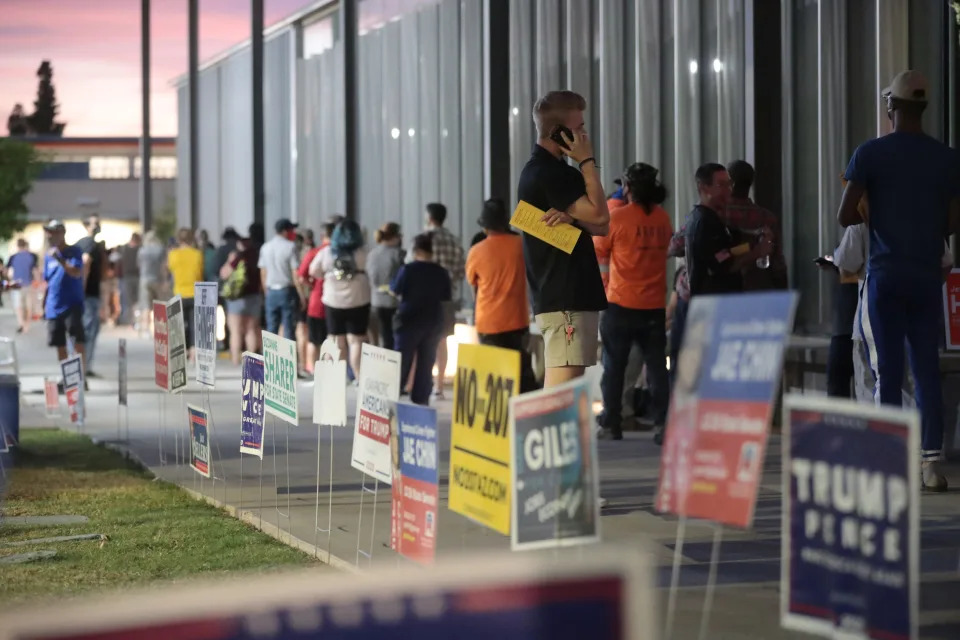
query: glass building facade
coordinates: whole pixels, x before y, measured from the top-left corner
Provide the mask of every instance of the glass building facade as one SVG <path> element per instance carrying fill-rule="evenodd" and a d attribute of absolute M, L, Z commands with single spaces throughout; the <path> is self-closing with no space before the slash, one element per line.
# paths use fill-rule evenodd
<path fill-rule="evenodd" d="M 516 180 L 536 138 L 530 110 L 539 94 L 566 87 L 586 96 L 588 126 L 608 189 L 626 165 L 639 160 L 658 166 L 671 195 L 666 206 L 680 226 L 696 199 L 693 172 L 703 162 L 745 159 L 757 166 L 756 200 L 779 215 L 792 286 L 802 291 L 800 327 L 812 331 L 825 327 L 830 317 L 833 280 L 812 266 L 812 258 L 832 251 L 840 235 L 835 219 L 841 190 L 840 175 L 857 144 L 886 131 L 887 117 L 878 93 L 898 71 L 913 67 L 931 81 L 931 101 L 924 121 L 929 134 L 956 143 L 956 25 L 948 2 L 928 0 L 358 0 L 356 47 L 358 221 L 370 231 L 386 221 L 398 221 L 409 236 L 423 225 L 423 204 L 436 200 L 449 206 L 449 226 L 467 244 L 478 228 L 475 221 L 484 199 L 496 194 L 514 205 Z M 286 216 L 312 227 L 346 208 L 346 132 L 344 126 L 344 43 L 337 2 L 326 2 L 267 30 L 264 79 L 266 197 L 265 224 Z M 194 216 L 196 225 L 217 231 L 228 224 L 244 229 L 253 219 L 250 44 L 241 45 L 203 67 L 200 77 L 200 209 Z M 180 87 L 179 196 L 181 222 L 190 221 L 187 87 Z"/>

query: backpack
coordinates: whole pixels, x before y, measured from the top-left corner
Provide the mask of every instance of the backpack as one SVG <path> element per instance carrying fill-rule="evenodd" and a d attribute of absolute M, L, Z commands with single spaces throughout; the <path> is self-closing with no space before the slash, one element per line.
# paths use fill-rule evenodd
<path fill-rule="evenodd" d="M 221 291 L 221 295 L 228 300 L 236 300 L 244 297 L 244 290 L 246 282 L 246 260 L 240 259 L 236 267 L 223 284 Z"/>
<path fill-rule="evenodd" d="M 351 281 L 355 275 L 362 272 L 357 268 L 357 264 L 353 253 L 351 253 L 341 256 L 335 258 L 333 265 L 332 274 L 335 279 L 341 281 Z"/>

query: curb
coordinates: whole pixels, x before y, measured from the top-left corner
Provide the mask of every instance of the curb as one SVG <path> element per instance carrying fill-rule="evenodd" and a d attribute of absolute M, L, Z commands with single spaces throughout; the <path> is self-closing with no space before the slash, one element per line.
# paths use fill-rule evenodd
<path fill-rule="evenodd" d="M 194 499 L 208 504 L 224 511 L 229 515 L 247 524 L 280 542 L 313 556 L 333 568 L 352 574 L 361 574 L 362 572 L 356 565 L 328 552 L 281 529 L 276 525 L 263 521 L 259 515 L 249 511 L 238 511 L 237 507 L 222 502 L 215 498 L 201 493 L 175 483 L 169 483 L 175 485 Z M 127 457 L 135 462 L 152 474 L 155 478 L 164 482 L 168 482 L 159 476 L 132 450 L 122 445 L 100 441 L 94 438 L 90 438 L 93 442 Z"/>

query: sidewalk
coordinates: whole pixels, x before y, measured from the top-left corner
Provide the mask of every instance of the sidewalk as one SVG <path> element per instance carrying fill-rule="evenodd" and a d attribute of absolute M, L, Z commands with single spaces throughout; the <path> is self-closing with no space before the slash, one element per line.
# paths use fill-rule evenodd
<path fill-rule="evenodd" d="M 129 442 L 121 443 L 160 476 L 232 507 L 266 528 L 279 527 L 285 540 L 290 536 L 310 545 L 317 543 L 322 556 L 327 547 L 327 534 L 315 532 L 315 522 L 327 529 L 327 495 L 332 441 L 333 501 L 330 552 L 344 564 L 358 564 L 358 548 L 372 552 L 372 561 L 359 555 L 359 566 L 403 563 L 389 548 L 389 487 L 379 487 L 374 511 L 372 493 L 361 493 L 362 475 L 349 464 L 353 428 L 319 431 L 312 423 L 312 382 L 298 383 L 301 423 L 292 428 L 268 415 L 264 460 L 239 454 L 239 369 L 223 358 L 217 362 L 217 389 L 201 394 L 188 368 L 189 390 L 180 397 L 163 394 L 153 387 L 152 342 L 137 338 L 131 329 L 102 328 L 98 345 L 96 370 L 106 378 L 89 381 L 86 433 L 103 441 L 118 441 L 127 433 L 116 395 L 117 339 L 127 338 L 129 365 Z M 771 440 L 753 531 L 724 530 L 718 573 L 718 588 L 712 618 L 710 638 L 801 638 L 779 629 L 780 513 L 780 440 L 776 435 Z M 657 514 L 652 507 L 661 450 L 652 443 L 650 433 L 626 433 L 623 442 L 598 442 L 603 495 L 610 501 L 601 521 L 604 541 L 625 546 L 648 545 L 659 559 L 658 583 L 668 586 L 677 519 Z M 922 638 L 960 638 L 960 499 L 960 467 L 951 464 L 946 470 L 953 489 L 946 494 L 922 496 Z M 697 637 L 714 528 L 700 523 L 687 523 L 676 626 L 678 638 Z M 21 360 L 22 427 L 51 426 L 44 416 L 42 389 L 43 375 L 58 375 L 54 352 L 44 345 L 45 327 L 36 324 L 28 334 L 16 337 Z M 438 555 L 474 549 L 509 549 L 509 540 L 441 507 L 439 518 Z M 204 480 L 185 465 L 186 433 L 185 403 L 212 408 L 211 445 L 216 481 Z M 446 502 L 451 400 L 436 402 L 441 443 L 440 476 L 441 506 Z M 0 336 L 14 335 L 14 318 L 0 309 Z M 318 468 L 321 483 L 319 519 L 316 510 Z M 348 390 L 348 408 L 355 405 L 354 391 Z M 590 553 L 589 548 L 556 553 Z M 364 505 L 363 517 L 358 518 L 361 499 Z M 60 426 L 72 429 L 61 417 Z"/>

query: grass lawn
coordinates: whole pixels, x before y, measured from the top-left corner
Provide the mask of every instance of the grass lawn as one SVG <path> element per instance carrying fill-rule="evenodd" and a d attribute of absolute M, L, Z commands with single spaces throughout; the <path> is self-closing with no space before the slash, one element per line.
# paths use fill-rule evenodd
<path fill-rule="evenodd" d="M 87 437 L 53 430 L 23 430 L 4 510 L 7 516 L 50 515 L 86 515 L 88 524 L 40 527 L 5 525 L 0 528 L 0 557 L 33 550 L 57 549 L 57 557 L 24 564 L 0 565 L 0 606 L 44 596 L 71 595 L 92 590 L 113 589 L 160 580 L 172 580 L 239 571 L 261 571 L 275 568 L 318 564 L 312 557 L 280 543 L 215 508 L 195 500 L 174 485 L 154 481 L 149 473 L 111 450 L 95 445 Z M 99 532 L 110 538 L 104 543 L 95 540 L 52 543 L 23 547 L 4 546 L 12 541 Z"/>

